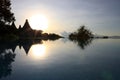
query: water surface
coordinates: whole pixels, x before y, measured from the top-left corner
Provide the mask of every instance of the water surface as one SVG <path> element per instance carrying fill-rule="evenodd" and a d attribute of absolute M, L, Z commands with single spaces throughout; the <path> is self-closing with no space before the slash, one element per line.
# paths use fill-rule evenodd
<path fill-rule="evenodd" d="M 38 40 L 37 42 L 31 41 L 11 43 L 5 43 L 5 44 L 1 42 L 0 49 L 0 80 L 120 80 L 120 40 L 118 39 L 95 39 L 88 43 L 79 42 L 75 42 L 65 39 L 59 39 L 61 40 L 51 41 L 44 41 Z"/>

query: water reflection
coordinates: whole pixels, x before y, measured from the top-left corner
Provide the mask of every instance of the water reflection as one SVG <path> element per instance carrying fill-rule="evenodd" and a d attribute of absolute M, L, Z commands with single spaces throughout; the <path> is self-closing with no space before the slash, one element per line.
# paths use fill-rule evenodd
<path fill-rule="evenodd" d="M 25 51 L 25 52 L 27 56 L 30 49 L 33 44 L 38 44 L 36 43 L 42 44 L 42 40 L 40 39 L 33 40 L 29 39 L 30 40 L 20 40 L 16 43 L 19 43 L 16 45 L 19 45 L 20 50 L 22 46 L 23 47 Z"/>
<path fill-rule="evenodd" d="M 77 44 L 81 49 L 84 49 L 91 44 L 93 39 L 92 38 L 84 39 L 74 39 L 70 38 L 70 40 Z"/>
<path fill-rule="evenodd" d="M 47 41 L 43 42 L 42 40 L 21 40 L 13 42 L 0 42 L 0 80 L 26 80 L 26 79 L 31 80 L 51 80 L 49 79 L 60 80 L 120 80 L 120 68 L 119 70 L 120 62 L 119 64 L 120 58 L 120 48 L 119 50 L 120 45 L 120 41 L 116 40 L 96 40 L 91 44 L 92 40 L 91 39 L 85 40 L 73 40 L 69 41 L 61 39 L 62 40 L 52 41 Z M 94 45 L 94 47 L 90 48 L 92 47 L 87 45 Z M 86 49 L 86 47 L 87 47 L 87 50 L 80 50 L 82 49 Z M 77 48 L 79 46 L 81 49 Z M 15 53 L 17 54 L 15 57 Z M 75 45 L 78 44 L 78 46 Z M 15 62 L 14 63 L 14 64 L 11 63 Z M 11 75 L 10 76 L 10 77 L 7 76 Z M 2 78 L 5 77 L 7 78 Z"/>
<path fill-rule="evenodd" d="M 0 79 L 3 77 L 8 77 L 6 76 L 11 75 L 12 71 L 12 62 L 14 62 L 16 54 L 15 55 L 15 50 L 18 45 L 21 50 L 21 47 L 23 47 L 25 51 L 26 54 L 28 54 L 31 47 L 32 46 L 33 48 L 32 50 L 34 54 L 35 52 L 35 47 L 37 51 L 38 50 L 39 50 L 40 53 L 40 49 L 36 48 L 38 47 L 37 46 L 40 48 L 41 47 L 42 49 L 41 53 L 43 54 L 44 50 L 43 48 L 44 47 L 39 46 L 39 45 L 35 46 L 32 44 L 37 44 L 37 43 L 41 44 L 42 42 L 42 40 L 20 40 L 12 42 L 7 41 L 9 42 L 4 41 L 0 41 Z M 37 53 L 36 56 L 38 56 Z"/>
<path fill-rule="evenodd" d="M 46 56 L 45 51 L 46 53 L 46 47 L 42 44 L 36 44 L 32 45 L 29 51 L 29 56 L 30 56 L 35 59 L 42 59 Z"/>
<path fill-rule="evenodd" d="M 6 76 L 11 75 L 12 69 L 12 64 L 11 66 L 12 62 L 14 62 L 15 58 L 15 54 L 16 55 L 14 52 L 15 50 L 15 46 L 16 45 L 12 44 L 7 45 L 6 43 L 2 43 L 0 42 L 1 43 L 0 48 L 0 79 L 3 77 L 8 77 Z"/>

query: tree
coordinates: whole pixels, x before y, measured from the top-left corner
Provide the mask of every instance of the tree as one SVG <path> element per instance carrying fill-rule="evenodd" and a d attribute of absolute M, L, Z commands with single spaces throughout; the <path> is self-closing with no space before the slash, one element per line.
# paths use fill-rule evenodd
<path fill-rule="evenodd" d="M 80 39 L 87 39 L 92 37 L 93 35 L 91 31 L 85 28 L 85 26 L 81 26 L 76 32 L 70 34 L 69 37 L 69 38 Z"/>
<path fill-rule="evenodd" d="M 14 15 L 11 11 L 11 0 L 0 0 L 0 38 L 2 38 L 6 37 L 6 35 L 14 34 L 14 33 L 13 29 L 12 31 L 10 30 L 12 26 L 11 27 L 11 23 L 15 21 L 15 19 Z"/>
<path fill-rule="evenodd" d="M 4 23 L 4 25 L 10 25 L 11 22 L 15 21 L 15 19 L 14 15 L 11 11 L 11 4 L 10 0 L 0 0 L 0 25 Z"/>

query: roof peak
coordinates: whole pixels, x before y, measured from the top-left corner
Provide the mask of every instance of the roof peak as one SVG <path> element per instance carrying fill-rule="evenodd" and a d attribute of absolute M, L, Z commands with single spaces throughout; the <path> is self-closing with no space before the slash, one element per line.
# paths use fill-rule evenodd
<path fill-rule="evenodd" d="M 11 26 L 13 29 L 17 29 L 16 24 L 15 26 L 14 20 L 11 25 Z"/>
<path fill-rule="evenodd" d="M 23 27 L 23 29 L 29 30 L 32 29 L 28 21 L 28 20 L 27 18 Z"/>

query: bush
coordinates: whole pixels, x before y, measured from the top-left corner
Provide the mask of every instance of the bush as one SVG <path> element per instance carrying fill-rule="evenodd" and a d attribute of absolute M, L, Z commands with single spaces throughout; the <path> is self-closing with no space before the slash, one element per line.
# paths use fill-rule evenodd
<path fill-rule="evenodd" d="M 81 26 L 77 31 L 70 34 L 69 37 L 69 38 L 76 39 L 85 39 L 92 38 L 93 35 L 91 31 L 85 28 L 85 26 Z"/>

